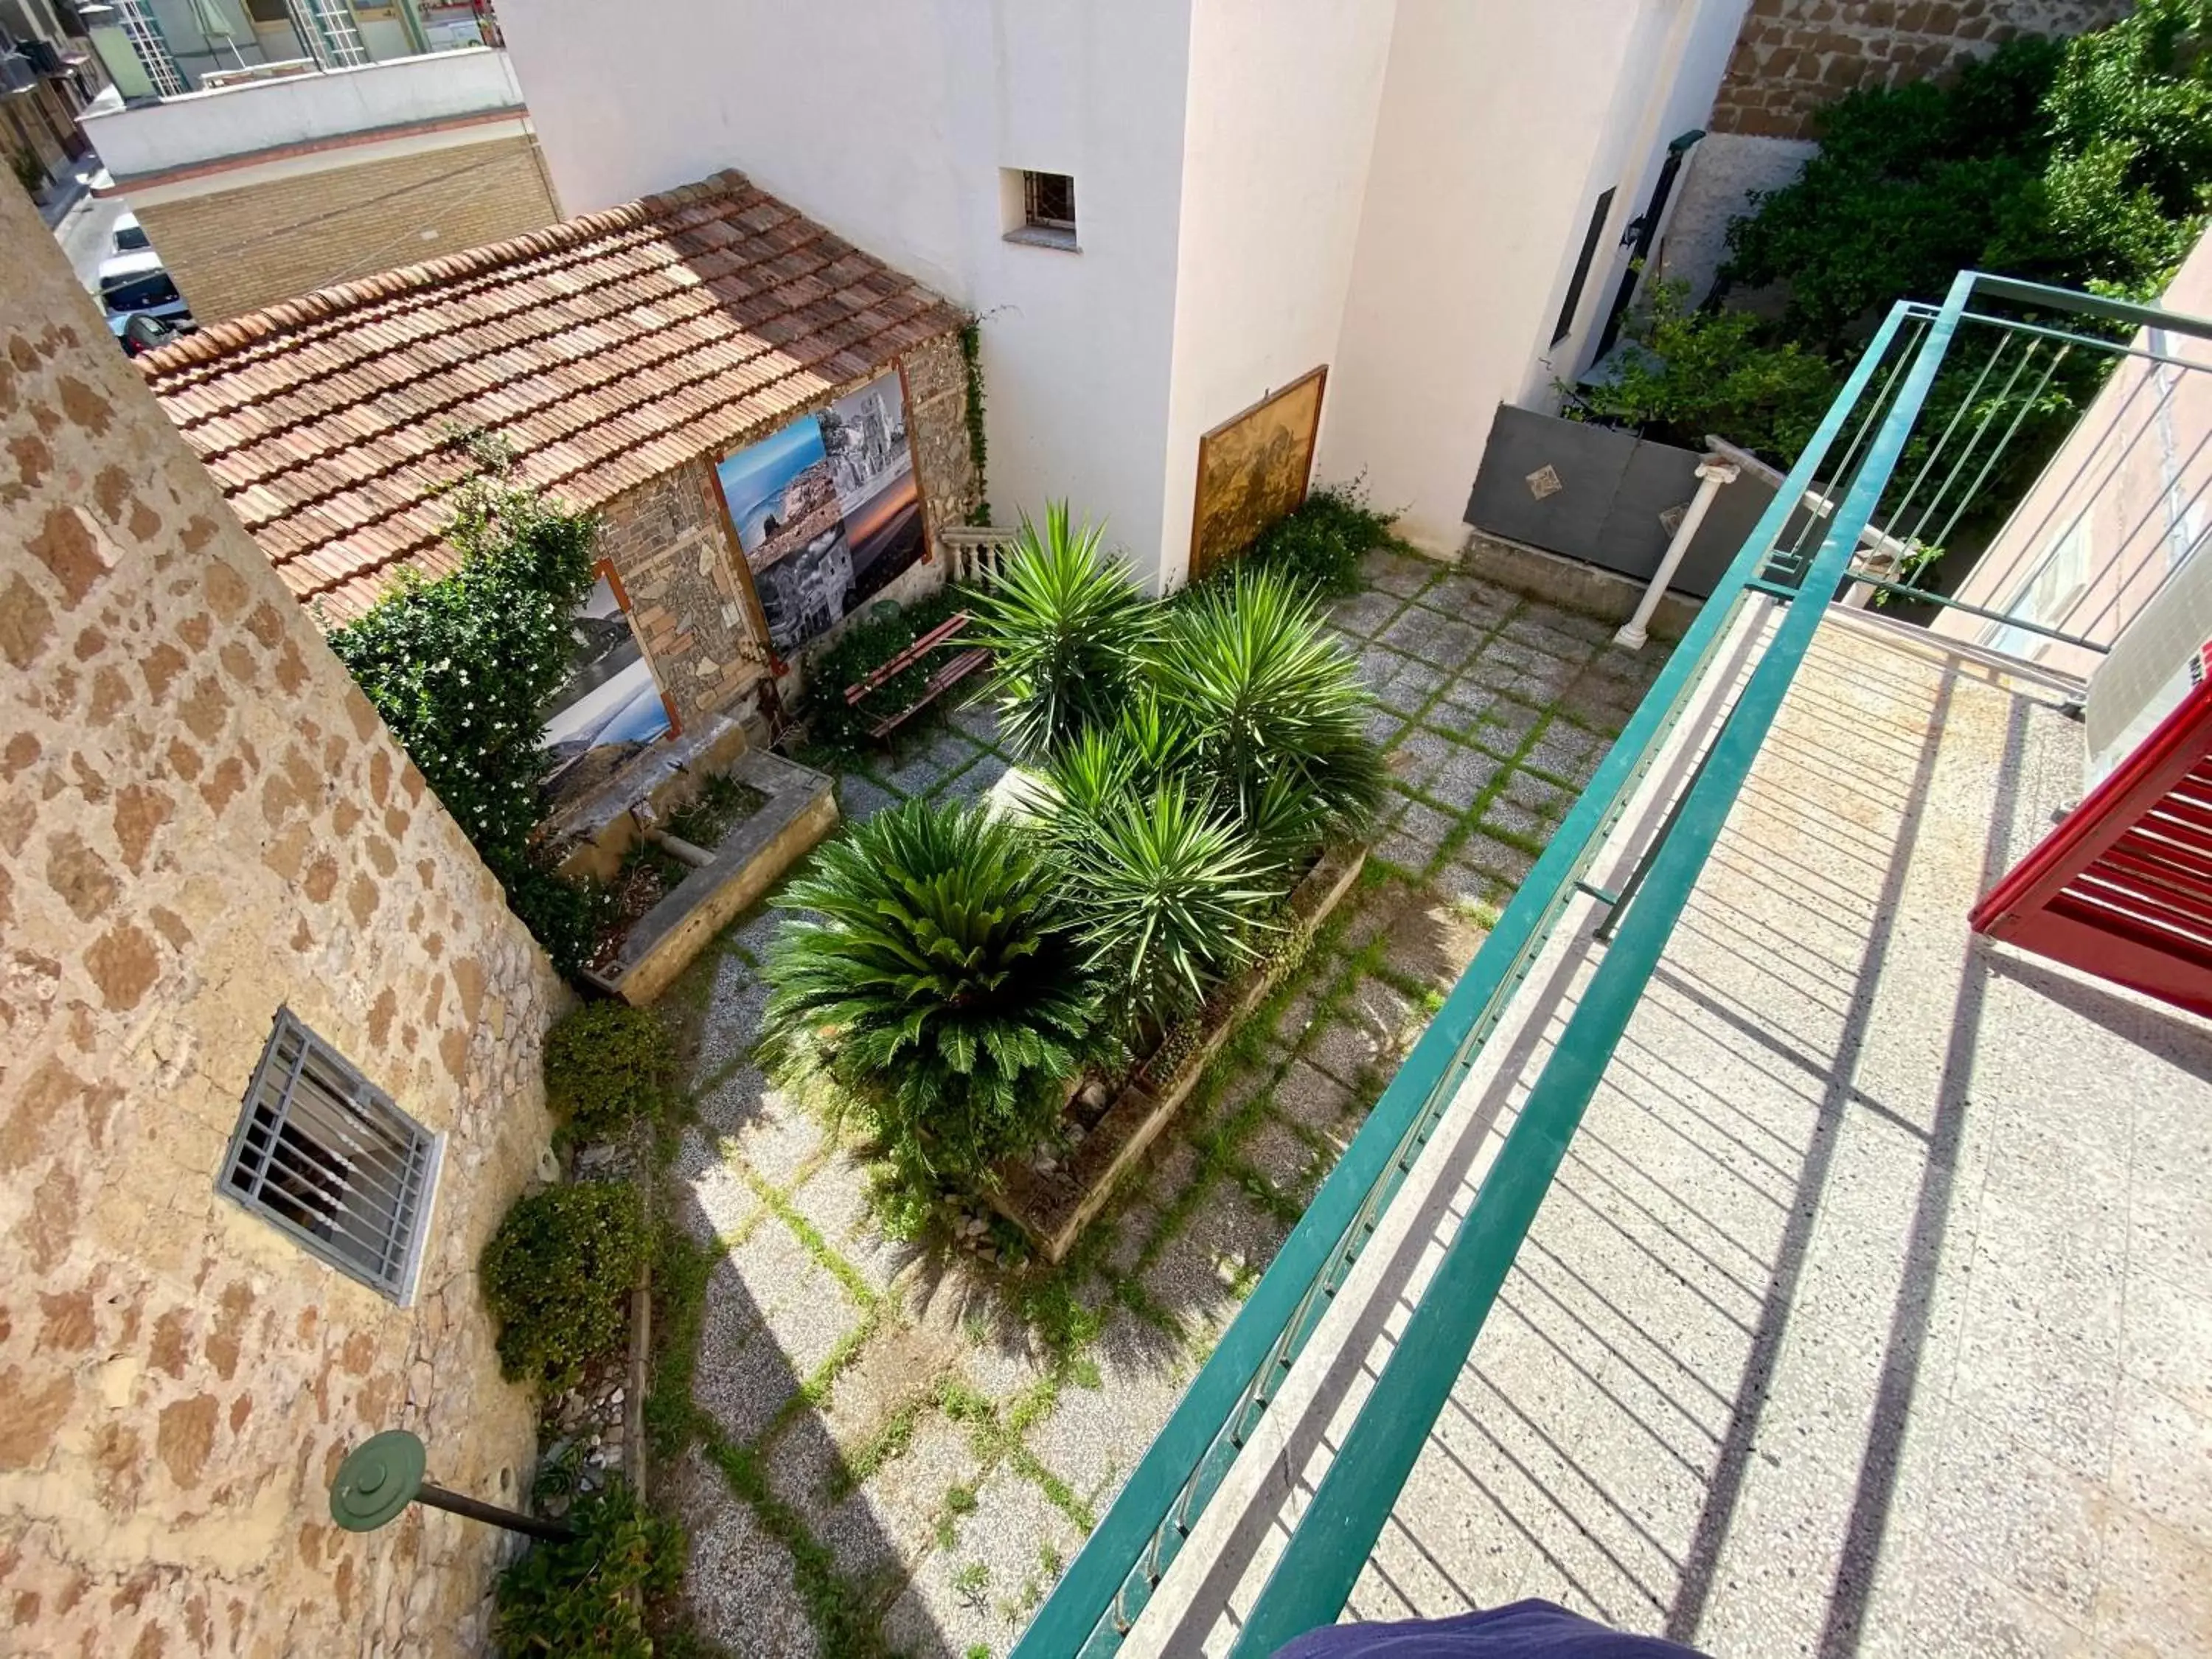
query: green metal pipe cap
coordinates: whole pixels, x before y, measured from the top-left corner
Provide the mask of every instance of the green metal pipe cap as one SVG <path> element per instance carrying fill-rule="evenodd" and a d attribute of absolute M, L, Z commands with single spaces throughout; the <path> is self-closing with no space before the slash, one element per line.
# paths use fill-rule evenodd
<path fill-rule="evenodd" d="M 419 1493 L 424 1477 L 426 1457 L 423 1443 L 411 1432 L 398 1429 L 378 1433 L 347 1455 L 331 1487 L 331 1513 L 337 1526 L 353 1532 L 368 1532 L 382 1527 L 396 1518 Z"/>

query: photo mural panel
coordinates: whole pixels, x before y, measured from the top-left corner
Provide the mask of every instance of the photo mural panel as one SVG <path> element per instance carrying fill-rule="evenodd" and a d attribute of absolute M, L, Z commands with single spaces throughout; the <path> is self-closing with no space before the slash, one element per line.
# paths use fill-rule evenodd
<path fill-rule="evenodd" d="M 1326 374 L 1325 368 L 1317 368 L 1205 434 L 1200 440 L 1188 580 L 1197 580 L 1224 561 L 1243 552 L 1266 527 L 1304 502 L 1312 468 Z"/>
<path fill-rule="evenodd" d="M 667 706 L 640 646 L 611 568 L 603 562 L 596 583 L 571 619 L 573 644 L 569 678 L 549 702 L 541 743 L 554 753 L 547 786 L 555 801 L 573 799 L 597 787 L 620 763 L 672 728 Z"/>
<path fill-rule="evenodd" d="M 718 482 L 759 598 L 775 652 L 784 657 L 832 627 L 918 560 L 924 548 L 923 525 L 899 377 L 895 368 L 821 410 L 722 459 L 715 467 Z"/>

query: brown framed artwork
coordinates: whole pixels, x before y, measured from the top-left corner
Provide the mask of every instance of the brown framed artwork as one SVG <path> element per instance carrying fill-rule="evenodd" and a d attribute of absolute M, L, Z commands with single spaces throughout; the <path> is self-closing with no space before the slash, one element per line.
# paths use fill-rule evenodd
<path fill-rule="evenodd" d="M 1197 580 L 1247 549 L 1265 526 L 1304 502 L 1311 475 L 1328 366 L 1316 368 L 1208 431 L 1200 440 L 1188 580 Z"/>

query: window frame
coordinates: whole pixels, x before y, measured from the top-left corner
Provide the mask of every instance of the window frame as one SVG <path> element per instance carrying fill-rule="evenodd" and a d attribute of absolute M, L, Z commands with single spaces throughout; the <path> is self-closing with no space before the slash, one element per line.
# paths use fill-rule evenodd
<path fill-rule="evenodd" d="M 1080 252 L 1073 174 L 1038 169 L 1002 168 L 1006 241 Z M 1048 191 L 1055 194 L 1064 189 L 1066 216 L 1048 211 L 1045 194 Z"/>
<path fill-rule="evenodd" d="M 286 1006 L 280 1006 L 252 1073 L 215 1182 L 219 1194 L 250 1215 L 276 1229 L 312 1256 L 404 1308 L 413 1305 L 434 1212 L 447 1138 L 410 1115 Z M 351 1094 L 342 1104 L 369 1121 L 375 1131 L 398 1144 L 401 1165 L 391 1224 L 380 1250 L 388 1265 L 380 1271 L 331 1239 L 303 1225 L 262 1196 L 273 1146 L 296 1122 L 292 1105 L 311 1060 L 344 1082 Z M 280 1086 L 264 1123 L 265 1089 L 280 1066 L 290 1073 Z M 248 1156 L 258 1157 L 259 1170 L 247 1185 L 238 1179 Z M 257 1130 L 263 1130 L 270 1147 L 252 1154 L 248 1145 Z M 339 1156 L 314 1142 L 318 1164 Z M 298 1039 L 297 1054 L 287 1054 L 287 1038 Z"/>

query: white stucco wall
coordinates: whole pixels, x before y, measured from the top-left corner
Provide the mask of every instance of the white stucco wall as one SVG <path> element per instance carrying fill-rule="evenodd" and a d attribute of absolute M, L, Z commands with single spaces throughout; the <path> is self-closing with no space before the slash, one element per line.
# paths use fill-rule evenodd
<path fill-rule="evenodd" d="M 1185 574 L 1194 507 L 1198 442 L 1203 433 L 1317 366 L 1334 363 L 1352 272 L 1396 0 L 1195 0 L 1193 9 L 1171 385 L 1165 454 L 1163 577 L 1171 586 Z"/>
<path fill-rule="evenodd" d="M 662 0 L 648 29 L 623 30 L 614 51 L 599 0 L 507 0 L 500 14 L 564 212 L 589 212 L 732 167 L 875 254 L 982 316 L 990 500 L 1001 520 L 1058 495 L 1111 522 L 1111 533 L 1150 568 L 1162 544 L 1162 507 L 1190 20 L 1188 0 L 1107 9 L 1080 0 L 852 0 L 835 7 L 798 7 L 772 0 Z M 1078 253 L 1006 243 L 999 173 L 1012 167 L 1073 174 L 1083 251 Z"/>
<path fill-rule="evenodd" d="M 1377 505 L 1406 511 L 1401 528 L 1416 542 L 1442 552 L 1462 544 L 1465 502 L 1499 402 L 1546 404 L 1551 381 L 1581 368 L 1627 257 L 1619 238 L 1646 200 L 1667 142 L 1708 110 L 1745 0 L 1566 0 L 1473 7 L 1445 0 L 1400 0 L 1320 465 L 1326 478 L 1364 472 Z M 1554 350 L 1550 343 L 1595 198 L 1610 185 L 1617 189 L 1571 334 Z"/>
<path fill-rule="evenodd" d="M 1780 189 L 1795 181 L 1820 147 L 1814 141 L 1718 132 L 1709 135 L 1692 153 L 1678 191 L 1680 201 L 1656 259 L 1663 279 L 1687 282 L 1692 304 L 1704 301 L 1728 255 L 1727 232 L 1731 222 L 1751 213 L 1754 194 Z"/>
<path fill-rule="evenodd" d="M 236 85 L 165 100 L 158 103 L 87 112 L 80 122 L 111 173 L 119 180 L 209 161 L 495 111 L 521 111 L 522 94 L 506 53 L 478 48 L 380 62 L 358 68 Z"/>

